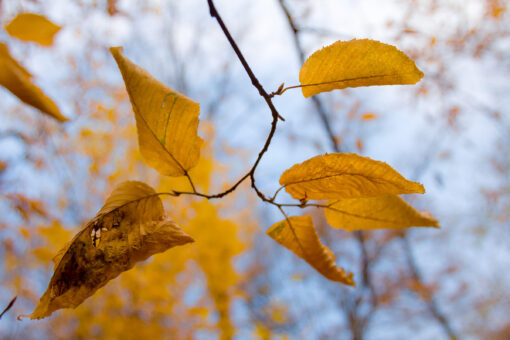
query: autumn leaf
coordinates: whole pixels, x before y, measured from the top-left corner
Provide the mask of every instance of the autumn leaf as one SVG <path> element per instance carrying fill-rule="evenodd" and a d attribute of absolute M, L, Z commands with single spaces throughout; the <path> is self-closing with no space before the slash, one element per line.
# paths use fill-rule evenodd
<path fill-rule="evenodd" d="M 60 30 L 60 26 L 56 25 L 50 21 L 44 16 L 32 13 L 23 13 L 18 15 L 9 23 L 5 27 L 6 31 L 12 36 L 21 40 L 35 42 L 43 46 L 52 46 L 54 35 Z"/>
<path fill-rule="evenodd" d="M 10 55 L 8 48 L 5 44 L 0 43 L 0 85 L 4 87 L 21 100 L 27 104 L 32 106 L 44 113 L 62 122 L 67 120 L 67 118 L 63 116 L 55 103 L 43 93 L 43 91 L 31 82 L 32 75 L 15 60 Z"/>
<path fill-rule="evenodd" d="M 355 154 L 335 153 L 316 156 L 302 163 L 293 166 L 284 172 L 280 178 L 280 183 L 293 198 L 300 200 L 346 199 L 351 198 L 372 197 L 387 194 L 399 194 L 424 193 L 425 189 L 421 184 L 407 180 L 390 166 L 388 164 Z"/>
<path fill-rule="evenodd" d="M 56 310 L 63 308 L 75 308 L 109 281 L 125 271 L 129 270 L 138 262 L 143 261 L 157 253 L 163 252 L 170 248 L 192 242 L 192 238 L 186 234 L 171 220 L 165 216 L 161 200 L 152 188 L 142 182 L 130 181 L 121 184 L 114 190 L 102 208 L 55 258 L 55 270 L 47 289 L 33 313 L 29 315 L 31 319 L 39 319 L 49 316 Z"/>
<path fill-rule="evenodd" d="M 123 55 L 121 47 L 111 47 L 110 51 L 115 59 L 122 74 L 134 111 L 136 120 L 140 150 L 147 163 L 163 175 L 172 176 L 183 176 L 198 163 L 202 139 L 197 135 L 199 108 L 199 104 L 172 89 L 160 82 L 143 69 L 132 62 Z"/>
<path fill-rule="evenodd" d="M 308 97 L 323 92 L 352 87 L 379 85 L 395 85 L 416 84 L 424 75 L 409 57 L 393 46 L 369 39 L 353 40 L 347 41 L 338 41 L 317 51 L 306 60 L 301 69 L 299 77 L 302 88 L 303 96 Z"/>
<path fill-rule="evenodd" d="M 321 274 L 330 280 L 346 284 L 347 285 L 355 286 L 351 273 L 347 274 L 344 269 L 338 267 L 335 263 L 335 256 L 329 249 L 322 244 L 316 232 L 311 216 L 294 216 L 273 225 L 266 233 L 268 235 L 280 244 L 288 249 L 306 261 Z"/>
<path fill-rule="evenodd" d="M 434 219 L 421 214 L 399 197 L 394 195 L 387 195 L 377 197 L 340 200 L 336 202 L 328 202 L 328 208 L 325 209 L 325 218 L 332 227 L 344 229 L 350 231 L 354 230 L 375 229 L 400 228 L 406 228 L 414 226 L 426 226 L 439 228 L 438 222 Z"/>

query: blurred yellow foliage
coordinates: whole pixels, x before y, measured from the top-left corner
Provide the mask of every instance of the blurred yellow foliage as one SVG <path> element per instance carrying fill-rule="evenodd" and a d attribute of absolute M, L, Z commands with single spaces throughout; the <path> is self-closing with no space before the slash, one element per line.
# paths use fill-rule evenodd
<path fill-rule="evenodd" d="M 52 46 L 55 34 L 60 30 L 60 26 L 54 24 L 44 16 L 32 13 L 21 13 L 5 26 L 6 31 L 12 36 L 21 40 L 35 42 L 43 46 Z"/>

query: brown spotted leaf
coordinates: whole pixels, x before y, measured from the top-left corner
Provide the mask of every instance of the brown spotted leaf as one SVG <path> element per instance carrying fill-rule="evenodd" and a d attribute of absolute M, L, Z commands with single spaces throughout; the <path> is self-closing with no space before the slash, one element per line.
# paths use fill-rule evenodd
<path fill-rule="evenodd" d="M 109 281 L 125 271 L 129 270 L 138 262 L 143 261 L 155 254 L 166 251 L 170 248 L 192 242 L 194 240 L 165 215 L 161 200 L 152 188 L 143 183 L 135 181 L 121 183 L 112 193 L 98 214 L 91 220 L 87 224 L 55 258 L 55 270 L 47 289 L 30 318 L 39 319 L 50 315 L 56 310 L 64 308 L 75 308 Z"/>
<path fill-rule="evenodd" d="M 306 60 L 301 69 L 299 77 L 302 88 L 303 96 L 308 97 L 323 92 L 352 87 L 379 85 L 393 85 L 416 84 L 424 75 L 409 57 L 393 46 L 369 39 L 354 40 L 348 41 L 338 41 L 317 51 Z"/>
<path fill-rule="evenodd" d="M 32 13 L 23 13 L 18 15 L 9 23 L 5 27 L 6 31 L 12 36 L 21 40 L 35 42 L 43 46 L 51 46 L 53 42 L 54 36 L 60 29 L 60 26 L 54 24 L 44 16 Z"/>
<path fill-rule="evenodd" d="M 136 120 L 140 150 L 142 155 L 149 165 L 162 174 L 168 176 L 183 176 L 198 163 L 202 141 L 197 132 L 199 120 L 199 104 L 158 81 L 145 70 L 135 64 L 125 57 L 121 47 L 112 47 L 110 50 L 117 63 L 123 77 L 132 105 Z"/>
<path fill-rule="evenodd" d="M 310 200 L 337 199 L 371 197 L 389 194 L 425 193 L 424 188 L 421 184 L 407 180 L 390 166 L 388 164 L 355 154 L 334 153 L 316 156 L 302 163 L 293 166 L 284 172 L 280 178 L 280 183 L 291 196 L 299 200 Z"/>
<path fill-rule="evenodd" d="M 67 118 L 63 116 L 55 103 L 48 97 L 44 94 L 42 90 L 31 81 L 32 75 L 13 58 L 12 58 L 6 45 L 0 42 L 0 85 L 8 90 L 22 101 L 36 108 L 42 112 L 62 122 L 67 120 Z"/>
<path fill-rule="evenodd" d="M 420 213 L 398 196 L 392 195 L 386 195 L 377 197 L 354 199 L 346 199 L 328 203 L 328 208 L 325 209 L 325 218 L 332 227 L 344 229 L 350 231 L 354 230 L 400 228 L 407 228 L 415 226 L 420 226 L 439 227 L 436 220 Z"/>
<path fill-rule="evenodd" d="M 355 285 L 352 277 L 352 273 L 347 274 L 344 269 L 336 265 L 334 254 L 325 246 L 321 242 L 316 232 L 311 216 L 295 216 L 274 224 L 266 233 L 277 242 L 291 251 L 306 261 L 321 274 L 330 280 L 353 286 Z"/>

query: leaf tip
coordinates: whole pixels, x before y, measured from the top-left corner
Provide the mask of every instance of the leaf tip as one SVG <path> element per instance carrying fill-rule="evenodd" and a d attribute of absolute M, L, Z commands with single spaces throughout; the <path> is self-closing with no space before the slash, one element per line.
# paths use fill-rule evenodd
<path fill-rule="evenodd" d="M 416 186 L 416 193 L 425 194 L 426 191 L 424 186 L 421 183 L 415 182 Z"/>
<path fill-rule="evenodd" d="M 418 68 L 417 67 L 418 75 L 418 79 L 416 83 L 421 80 L 424 76 L 424 73 Z"/>
<path fill-rule="evenodd" d="M 183 235 L 181 239 L 182 244 L 193 243 L 195 242 L 195 239 L 188 235 Z"/>
<path fill-rule="evenodd" d="M 115 57 L 119 55 L 119 54 L 123 52 L 123 47 L 121 46 L 111 46 L 109 49 L 111 54 Z"/>
<path fill-rule="evenodd" d="M 353 274 L 351 271 L 346 277 L 345 282 L 341 282 L 347 285 L 352 286 L 354 289 L 356 286 L 356 284 L 353 278 Z"/>
<path fill-rule="evenodd" d="M 54 115 L 54 118 L 58 120 L 58 121 L 62 123 L 66 122 L 70 120 L 69 118 L 63 115 L 59 112 L 58 115 Z"/>
<path fill-rule="evenodd" d="M 424 225 L 425 227 L 429 227 L 439 229 L 441 229 L 441 227 L 439 224 L 439 223 L 429 211 L 421 211 L 420 213 L 422 217 L 423 217 L 425 222 Z"/>

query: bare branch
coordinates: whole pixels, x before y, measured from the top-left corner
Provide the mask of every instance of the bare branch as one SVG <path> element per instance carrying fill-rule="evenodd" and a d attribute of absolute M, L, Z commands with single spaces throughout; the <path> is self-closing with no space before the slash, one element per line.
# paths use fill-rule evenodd
<path fill-rule="evenodd" d="M 272 200 L 266 197 L 257 187 L 255 183 L 255 171 L 265 153 L 266 153 L 277 128 L 278 119 L 284 121 L 284 118 L 280 115 L 272 102 L 272 98 L 262 86 L 249 65 L 246 60 L 215 7 L 212 0 L 208 0 L 208 3 L 211 16 L 216 19 L 223 32 L 250 79 L 253 85 L 258 91 L 261 97 L 263 97 L 272 114 L 272 120 L 271 127 L 265 142 L 250 170 L 244 175 L 230 188 L 220 193 L 211 195 L 196 192 L 192 181 L 188 174 L 187 176 L 193 189 L 193 192 L 174 191 L 174 195 L 194 195 L 210 199 L 215 199 L 224 197 L 232 192 L 243 182 L 248 178 L 250 178 L 252 187 L 260 198 L 266 202 L 272 203 Z"/>
<path fill-rule="evenodd" d="M 4 314 L 10 309 L 11 309 L 15 302 L 17 298 L 17 296 L 15 296 L 9 303 L 6 307 L 0 314 L 0 320 Z"/>
<path fill-rule="evenodd" d="M 450 340 L 457 340 L 458 337 L 451 326 L 450 323 L 443 313 L 438 309 L 437 302 L 432 294 L 429 299 L 425 300 L 429 311 L 442 327 L 445 332 L 448 336 Z M 411 248 L 411 245 L 407 236 L 406 232 L 402 237 L 405 252 L 409 268 L 410 269 L 412 278 L 417 282 L 421 284 L 423 281 L 422 275 L 416 262 Z"/>
<path fill-rule="evenodd" d="M 321 120 L 323 126 L 329 138 L 332 147 L 335 152 L 341 152 L 341 148 L 338 142 L 338 138 L 336 138 L 333 132 L 330 122 L 329 117 L 324 108 L 320 99 L 316 96 L 312 96 L 311 98 L 315 109 Z M 287 19 L 288 24 L 291 29 L 293 33 L 292 35 L 296 51 L 298 54 L 301 65 L 305 60 L 305 54 L 304 49 L 299 38 L 299 33 L 300 31 L 295 23 L 291 14 L 288 8 L 283 0 L 278 0 L 279 4 L 285 15 Z"/>

